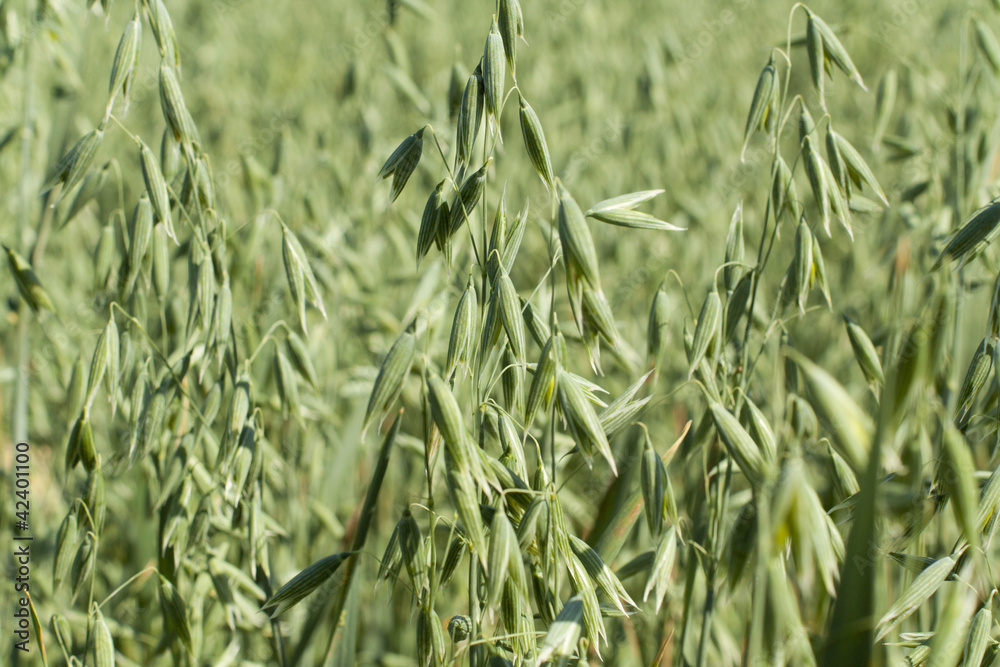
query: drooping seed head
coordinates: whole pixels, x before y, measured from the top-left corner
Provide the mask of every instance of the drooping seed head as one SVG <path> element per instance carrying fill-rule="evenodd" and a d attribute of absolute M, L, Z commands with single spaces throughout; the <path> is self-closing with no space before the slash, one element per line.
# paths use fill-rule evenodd
<path fill-rule="evenodd" d="M 49 310 L 54 312 L 54 307 L 48 295 L 31 266 L 22 256 L 11 248 L 3 246 L 6 250 L 8 267 L 22 297 L 32 310 L 37 312 L 41 309 Z"/>
<path fill-rule="evenodd" d="M 407 331 L 400 335 L 393 344 L 382 363 L 371 393 L 362 429 L 366 430 L 375 418 L 383 415 L 385 411 L 389 409 L 402 390 L 405 379 L 408 375 L 413 362 L 416 343 L 414 335 Z"/>
<path fill-rule="evenodd" d="M 443 179 L 431 193 L 425 205 L 418 234 L 416 256 L 418 264 L 438 237 L 439 233 L 439 227 L 448 220 L 442 220 L 443 191 L 447 181 Z"/>
<path fill-rule="evenodd" d="M 485 187 L 488 169 L 492 162 L 490 157 L 482 167 L 471 175 L 467 177 L 451 206 L 451 214 L 449 226 L 449 235 L 453 236 L 467 219 L 471 222 L 472 213 L 482 197 Z"/>
<path fill-rule="evenodd" d="M 487 38 L 483 58 L 483 75 L 486 109 L 499 128 L 499 120 L 504 94 L 506 68 L 505 63 L 504 44 L 496 21 L 494 20 Z"/>
<path fill-rule="evenodd" d="M 884 376 L 881 364 L 875 347 L 868 335 L 863 328 L 845 315 L 844 320 L 850 343 L 854 352 L 855 358 L 867 380 L 871 383 L 884 383 Z"/>
<path fill-rule="evenodd" d="M 777 76 L 772 57 L 759 76 L 754 93 L 744 132 L 744 140 L 741 152 L 741 161 L 745 160 L 745 154 L 750 138 L 755 131 L 762 127 L 769 114 L 776 113 L 772 108 L 777 81 Z"/>
<path fill-rule="evenodd" d="M 176 243 L 177 239 L 173 227 L 167 184 L 152 151 L 140 139 L 140 160 L 144 181 L 157 219 L 165 224 L 167 233 Z"/>
<path fill-rule="evenodd" d="M 110 97 L 105 115 L 109 116 L 115 98 L 120 91 L 124 94 L 125 102 L 125 111 L 127 112 L 130 94 L 133 86 L 134 76 L 142 41 L 142 23 L 137 12 L 126 26 L 120 39 L 114 58 L 109 84 L 108 93 Z"/>
<path fill-rule="evenodd" d="M 568 267 L 573 272 L 579 273 L 586 282 L 594 289 L 600 289 L 600 281 L 596 248 L 582 211 L 574 199 L 564 188 L 560 188 L 559 203 L 558 229 L 564 257 Z"/>
<path fill-rule="evenodd" d="M 457 116 L 456 166 L 463 165 L 468 165 L 472 158 L 472 154 L 485 109 L 485 97 L 484 84 L 481 67 L 477 67 L 467 81 Z"/>
<path fill-rule="evenodd" d="M 512 74 L 516 73 L 516 56 L 517 38 L 523 39 L 523 14 L 518 0 L 500 0 L 498 21 L 499 31 L 503 41 L 504 53 Z"/>
<path fill-rule="evenodd" d="M 161 106 L 165 120 L 177 140 L 189 150 L 195 145 L 200 143 L 200 139 L 197 129 L 188 109 L 187 109 L 174 66 L 170 65 L 166 59 L 161 62 L 159 82 Z"/>
<path fill-rule="evenodd" d="M 520 108 L 520 122 L 524 144 L 529 158 L 543 182 L 550 191 L 553 189 L 555 177 L 548 148 L 540 121 L 536 113 L 523 96 L 519 94 Z"/>
<path fill-rule="evenodd" d="M 390 193 L 390 204 L 394 202 L 404 188 L 406 183 L 416 168 L 422 154 L 422 137 L 425 127 L 410 135 L 397 147 L 384 164 L 378 174 L 376 179 L 385 179 L 392 176 L 393 181 Z"/>

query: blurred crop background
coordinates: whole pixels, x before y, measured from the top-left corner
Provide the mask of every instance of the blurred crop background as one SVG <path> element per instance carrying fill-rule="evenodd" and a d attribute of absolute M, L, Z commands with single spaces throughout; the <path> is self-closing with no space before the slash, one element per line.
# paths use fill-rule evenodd
<path fill-rule="evenodd" d="M 232 347 L 186 346 L 192 241 L 170 244 L 170 289 L 158 294 L 145 268 L 131 297 L 123 298 L 116 277 L 128 254 L 128 221 L 145 185 L 134 142 L 111 120 L 89 173 L 107 172 L 92 200 L 65 222 L 74 194 L 38 196 L 60 158 L 105 116 L 108 79 L 120 35 L 137 8 L 128 2 L 0 1 L 0 241 L 30 262 L 53 307 L 32 312 L 11 270 L 0 281 L 4 312 L 0 327 L 0 530 L 14 534 L 14 442 L 31 444 L 31 592 L 49 664 L 94 663 L 97 601 L 119 664 L 418 664 L 415 600 L 405 571 L 375 588 L 379 561 L 404 508 L 427 503 L 422 385 L 415 370 L 398 399 L 404 413 L 343 617 L 328 613 L 343 588 L 343 569 L 274 623 L 260 609 L 265 600 L 310 563 L 351 548 L 386 428 L 362 429 L 370 394 L 386 352 L 419 313 L 425 323 L 416 350 L 440 365 L 470 264 L 465 239 L 451 267 L 435 249 L 417 265 L 414 252 L 426 196 L 446 173 L 428 136 L 420 164 L 394 204 L 378 170 L 403 139 L 429 122 L 448 149 L 456 134 L 447 103 L 454 65 L 467 77 L 480 59 L 495 4 L 440 0 L 329 3 L 165 0 L 176 37 L 181 85 L 212 178 L 197 225 L 215 233 L 232 294 Z M 882 450 L 876 513 L 861 502 L 831 514 L 849 551 L 838 555 L 839 582 L 853 562 L 875 595 L 870 618 L 862 618 L 873 664 L 962 664 L 974 613 L 993 607 L 996 503 L 997 386 L 991 358 L 961 433 L 952 426 L 977 346 L 997 337 L 990 315 L 998 269 L 993 248 L 956 271 L 956 262 L 931 270 L 951 234 L 998 194 L 1000 66 L 983 30 L 1000 34 L 1000 7 L 990 2 L 817 2 L 808 5 L 835 30 L 865 79 L 867 93 L 837 70 L 825 81 L 829 118 L 869 163 L 890 204 L 852 215 L 854 241 L 837 224 L 825 235 L 801 162 L 794 176 L 809 224 L 822 245 L 832 307 L 815 288 L 804 307 L 775 312 L 785 268 L 794 262 L 797 220 L 784 220 L 760 283 L 750 354 L 756 359 L 748 391 L 778 436 L 780 460 L 802 462 L 802 476 L 825 512 L 858 496 L 832 471 L 831 427 L 780 346 L 788 344 L 827 371 L 872 420 Z M 788 24 L 792 2 L 612 2 L 608 0 L 523 0 L 526 45 L 518 48 L 517 84 L 540 116 L 556 174 L 583 208 L 627 192 L 664 189 L 644 210 L 687 231 L 629 230 L 590 221 L 605 291 L 624 343 L 646 362 L 649 310 L 659 287 L 669 303 L 667 342 L 641 419 L 659 456 L 684 436 L 667 466 L 682 536 L 662 608 L 643 600 L 656 540 L 642 515 L 625 511 L 639 489 L 644 430 L 634 426 L 612 440 L 619 478 L 600 459 L 590 471 L 571 457 L 559 463 L 558 491 L 570 532 L 590 541 L 610 524 L 623 533 L 602 557 L 620 576 L 638 609 L 628 618 L 606 618 L 608 645 L 581 647 L 573 660 L 623 665 L 845 664 L 826 654 L 836 598 L 800 559 L 802 535 L 775 532 L 771 554 L 792 583 L 782 601 L 753 585 L 774 565 L 749 564 L 739 580 L 729 550 L 744 507 L 760 497 L 716 468 L 726 453 L 690 371 L 683 338 L 721 272 L 733 212 L 742 201 L 747 266 L 754 265 L 771 193 L 771 143 L 756 132 L 741 162 L 747 116 L 762 67 L 792 34 L 790 90 L 815 106 L 801 11 Z M 511 279 L 526 298 L 549 268 L 550 199 L 524 151 L 515 95 L 508 102 L 488 188 L 489 218 L 504 186 L 511 215 L 530 199 L 529 222 Z M 92 506 L 95 473 L 65 462 L 93 355 L 111 316 L 124 338 L 114 413 L 103 388 L 89 411 L 107 513 L 91 563 L 77 551 L 86 531 L 83 513 L 58 586 L 54 574 L 64 518 Z M 127 115 L 118 100 L 113 114 L 159 156 L 164 126 L 159 85 L 160 52 L 140 3 L 143 33 Z M 227 429 L 238 366 L 258 348 L 250 373 L 256 480 L 231 497 L 232 469 L 213 457 L 239 437 Z M 898 629 L 874 643 L 873 628 L 929 562 L 964 555 L 962 511 L 978 512 L 986 529 L 943 587 L 918 599 Z M 168 375 L 157 348 L 174 368 L 194 349 L 191 369 L 139 456 L 129 456 L 130 441 L 148 406 L 130 396 L 145 363 L 153 384 Z M 327 316 L 310 307 L 303 333 L 280 249 L 283 235 L 276 213 L 305 249 Z M 305 341 L 318 382 L 296 371 L 300 407 L 290 412 L 271 360 L 292 329 Z M 569 343 L 573 369 L 617 396 L 639 377 L 605 351 L 602 377 L 592 372 L 578 336 Z M 844 313 L 867 331 L 892 382 L 868 384 L 845 329 Z M 968 511 L 940 469 L 949 436 L 960 440 L 972 463 L 962 479 L 980 505 Z M 469 612 L 464 567 L 434 605 L 442 622 Z M 31 655 L 0 646 L 0 664 L 42 664 L 33 630 Z M 158 570 L 183 598 L 187 621 L 172 620 Z M 874 542 L 854 551 L 848 536 L 858 515 L 873 526 Z M 5 642 L 17 596 L 7 575 L 0 591 Z M 433 659 L 465 665 L 471 652 L 447 636 L 448 652 Z M 732 341 L 720 382 L 725 387 L 740 357 Z M 765 609 L 777 621 L 755 634 L 749 618 Z M 996 623 L 989 619 L 984 665 L 996 654 Z M 888 75 L 895 84 L 895 104 L 876 103 Z M 200 421 L 217 384 L 216 420 Z M 147 335 L 110 306 L 114 301 L 144 324 Z M 205 497 L 209 527 L 192 530 Z M 569 332 L 569 308 L 560 302 L 560 320 Z M 188 235 L 178 208 L 173 225 Z"/>

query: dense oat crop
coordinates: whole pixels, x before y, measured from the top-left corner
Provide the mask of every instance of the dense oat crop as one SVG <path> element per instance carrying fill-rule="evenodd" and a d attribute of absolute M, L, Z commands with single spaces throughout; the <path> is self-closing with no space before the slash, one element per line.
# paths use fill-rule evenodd
<path fill-rule="evenodd" d="M 1000 268 L 993 242 L 1000 227 L 1000 4 L 987 2 L 654 3 L 401 0 L 371 3 L 138 0 L 130 2 L 0 2 L 0 235 L 8 268 L 0 340 L 0 528 L 4 536 L 0 664 L 121 665 L 957 665 L 993 665 L 1000 492 Z"/>

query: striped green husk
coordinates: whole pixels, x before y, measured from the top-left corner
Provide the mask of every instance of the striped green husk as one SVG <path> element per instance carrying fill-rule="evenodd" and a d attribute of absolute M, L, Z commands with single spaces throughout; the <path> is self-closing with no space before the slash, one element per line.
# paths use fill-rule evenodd
<path fill-rule="evenodd" d="M 7 253 L 7 264 L 22 297 L 32 310 L 37 312 L 41 309 L 49 310 L 54 312 L 54 307 L 48 295 L 30 264 L 18 253 L 4 245 Z"/>
<path fill-rule="evenodd" d="M 828 308 L 832 310 L 832 299 L 830 291 L 829 281 L 821 248 L 819 244 L 818 237 L 814 234 L 812 238 L 813 246 L 812 250 L 813 266 L 813 278 L 820 288 L 827 303 Z"/>
<path fill-rule="evenodd" d="M 827 157 L 827 162 L 836 183 L 841 192 L 850 199 L 850 190 L 853 182 L 850 178 L 842 156 L 835 139 L 839 136 L 828 123 L 824 140 Z"/>
<path fill-rule="evenodd" d="M 521 560 L 521 555 L 515 531 L 502 508 L 495 512 L 490 528 L 488 560 L 491 566 L 487 574 L 487 585 L 489 592 L 489 604 L 495 608 L 500 602 L 501 594 L 509 573 L 526 595 L 526 581 Z M 521 567 L 519 574 L 514 571 L 517 567 Z"/>
<path fill-rule="evenodd" d="M 842 136 L 830 130 L 829 135 L 833 137 L 837 152 L 842 159 L 847 171 L 847 175 L 859 188 L 862 182 L 868 185 L 875 193 L 885 206 L 889 206 L 889 201 L 874 175 L 874 173 L 855 147 Z"/>
<path fill-rule="evenodd" d="M 506 68 L 505 61 L 504 44 L 496 21 L 494 19 L 487 38 L 482 62 L 485 99 L 487 111 L 495 120 L 499 132 L 499 119 L 504 93 Z"/>
<path fill-rule="evenodd" d="M 136 13 L 126 26 L 121 37 L 115 54 L 110 77 L 108 93 L 110 97 L 106 112 L 106 117 L 109 115 L 115 98 L 120 90 L 125 95 L 125 109 L 128 109 L 129 95 L 131 91 L 142 40 L 142 25 L 139 15 Z"/>
<path fill-rule="evenodd" d="M 544 641 L 537 655 L 538 663 L 542 664 L 554 657 L 567 657 L 572 655 L 582 633 L 583 627 L 584 604 L 580 593 L 578 592 L 566 602 L 559 614 L 550 625 Z"/>
<path fill-rule="evenodd" d="M 663 527 L 663 515 L 666 471 L 662 461 L 646 437 L 644 444 L 640 469 L 640 487 L 644 504 L 644 512 L 650 534 L 654 539 L 659 537 Z"/>
<path fill-rule="evenodd" d="M 972 409 L 977 397 L 986 383 L 993 368 L 993 358 L 997 340 L 989 337 L 983 338 L 976 350 L 968 368 L 956 402 L 955 423 L 958 428 L 963 430 L 967 427 L 972 415 Z"/>
<path fill-rule="evenodd" d="M 550 331 L 546 321 L 532 304 L 521 298 L 521 308 L 526 330 L 534 341 L 539 347 L 543 347 L 549 339 Z"/>
<path fill-rule="evenodd" d="M 789 350 L 788 354 L 796 363 L 809 390 L 810 400 L 827 428 L 831 431 L 835 446 L 855 471 L 863 470 L 867 462 L 874 426 L 871 419 L 837 381 L 826 371 L 793 350 Z"/>
<path fill-rule="evenodd" d="M 89 410 L 95 397 L 99 383 L 104 379 L 113 408 L 116 401 L 116 394 L 119 382 L 120 364 L 119 356 L 120 348 L 119 333 L 113 315 L 99 337 L 91 363 L 85 402 L 86 409 Z"/>
<path fill-rule="evenodd" d="M 727 409 L 717 402 L 711 401 L 709 407 L 710 411 L 718 433 L 736 463 L 754 488 L 758 488 L 768 479 L 770 465 L 763 455 L 763 451 L 739 422 Z"/>
<path fill-rule="evenodd" d="M 824 56 L 823 40 L 815 21 L 810 14 L 806 30 L 806 48 L 809 60 L 811 78 L 819 97 L 820 105 L 825 109 Z"/>
<path fill-rule="evenodd" d="M 457 401 L 446 383 L 439 376 L 433 375 L 428 378 L 429 399 L 432 416 L 445 441 L 445 449 L 457 475 L 470 478 L 484 492 L 488 491 L 489 486 L 483 470 L 479 451 L 469 439 Z"/>
<path fill-rule="evenodd" d="M 165 58 L 161 63 L 159 80 L 161 104 L 164 117 L 177 140 L 189 150 L 195 145 L 200 143 L 200 137 L 193 120 L 185 104 L 175 69 Z"/>
<path fill-rule="evenodd" d="M 376 587 L 383 581 L 391 578 L 395 578 L 402 566 L 402 553 L 399 540 L 399 524 L 397 523 L 392 532 L 387 543 L 381 559 L 376 577 Z"/>
<path fill-rule="evenodd" d="M 721 299 L 717 291 L 712 289 L 706 297 L 699 314 L 692 343 L 691 355 L 689 361 L 690 368 L 689 373 L 689 378 L 693 375 L 695 370 L 705 357 L 713 343 L 717 341 L 720 334 L 721 318 Z"/>
<path fill-rule="evenodd" d="M 625 605 L 634 608 L 638 607 L 628 594 L 618 577 L 614 574 L 596 551 L 583 540 L 571 534 L 570 539 L 571 547 L 590 577 L 607 596 L 622 614 L 628 614 Z"/>
<path fill-rule="evenodd" d="M 805 138 L 809 137 L 815 141 L 816 131 L 816 124 L 803 100 L 800 100 L 800 110 L 798 126 L 800 142 L 804 142 Z"/>
<path fill-rule="evenodd" d="M 418 597 L 423 596 L 429 585 L 424 557 L 423 542 L 421 532 L 417 523 L 410 510 L 406 508 L 398 524 L 398 537 L 403 563 L 408 573 L 413 590 Z"/>
<path fill-rule="evenodd" d="M 536 113 L 523 96 L 519 96 L 520 106 L 520 122 L 525 149 L 537 173 L 550 191 L 554 186 L 555 177 L 547 144 L 540 121 Z"/>
<path fill-rule="evenodd" d="M 536 496 L 524 511 L 517 526 L 517 534 L 520 548 L 524 549 L 536 539 L 539 531 L 546 532 L 548 523 L 548 507 L 544 499 Z"/>
<path fill-rule="evenodd" d="M 868 381 L 873 382 L 884 383 L 884 376 L 881 364 L 876 349 L 865 331 L 857 324 L 845 315 L 843 317 L 851 345 L 854 352 L 855 358 Z"/>
<path fill-rule="evenodd" d="M 69 572 L 78 543 L 78 520 L 75 506 L 68 513 L 61 523 L 57 534 L 55 546 L 55 555 L 53 561 L 53 575 L 52 582 L 53 589 L 57 590 Z"/>
<path fill-rule="evenodd" d="M 503 359 L 502 387 L 505 407 L 511 414 L 520 415 L 524 414 L 524 390 L 526 371 L 526 365 L 523 357 L 519 358 L 512 352 L 510 346 L 504 348 Z"/>
<path fill-rule="evenodd" d="M 516 38 L 523 38 L 523 16 L 519 0 L 500 0 L 498 21 L 499 31 L 502 37 L 505 57 L 512 73 L 516 72 Z"/>
<path fill-rule="evenodd" d="M 451 444 L 451 448 L 459 466 L 464 470 L 469 463 L 466 459 L 467 451 L 463 446 L 467 439 L 464 423 L 457 403 L 451 391 L 445 382 L 440 377 L 431 376 L 428 380 L 430 402 L 434 420 L 446 442 Z"/>
<path fill-rule="evenodd" d="M 982 662 L 991 638 L 993 621 L 991 605 L 993 597 L 997 591 L 993 590 L 986 603 L 974 616 L 967 637 L 964 649 L 963 661 L 961 667 L 979 667 Z"/>
<path fill-rule="evenodd" d="M 163 175 L 151 150 L 140 139 L 140 160 L 144 181 L 151 201 L 158 220 L 164 223 L 168 234 L 176 243 L 177 239 L 173 226 L 167 185 Z"/>
<path fill-rule="evenodd" d="M 500 335 L 503 331 L 501 319 L 499 299 L 495 296 L 497 291 L 494 287 L 490 294 L 489 300 L 485 306 L 486 312 L 480 337 L 480 341 L 477 366 L 482 367 L 490 353 L 500 340 Z M 502 344 L 506 347 L 506 340 Z"/>
<path fill-rule="evenodd" d="M 727 292 L 731 292 L 747 270 L 743 264 L 745 253 L 743 210 L 741 201 L 734 212 L 730 224 L 726 239 L 724 281 Z"/>
<path fill-rule="evenodd" d="M 104 129 L 103 125 L 87 133 L 69 150 L 56 166 L 42 188 L 41 195 L 47 193 L 56 185 L 60 183 L 65 184 L 59 198 L 60 200 L 80 182 L 87 173 L 103 140 L 104 134 Z"/>
<path fill-rule="evenodd" d="M 153 208 L 148 197 L 144 194 L 139 200 L 135 208 L 130 222 L 129 239 L 128 272 L 126 278 L 124 290 L 125 296 L 130 295 L 136 279 L 142 266 L 143 260 L 148 252 L 153 233 Z"/>
<path fill-rule="evenodd" d="M 746 566 L 750 563 L 757 537 L 757 516 L 755 504 L 747 501 L 740 510 L 735 519 L 725 547 L 725 557 L 729 590 L 733 592 L 741 581 L 746 570 Z"/>
<path fill-rule="evenodd" d="M 547 407 L 550 403 L 555 390 L 556 374 L 558 366 L 554 348 L 554 338 L 550 337 L 543 348 L 536 365 L 535 371 L 529 391 L 527 403 L 525 409 L 525 421 L 526 427 L 530 427 L 539 409 L 543 404 Z M 557 332 L 555 335 L 562 335 Z"/>
<path fill-rule="evenodd" d="M 446 213 L 446 204 L 443 200 L 443 193 L 447 180 L 442 180 L 431 193 L 425 205 L 418 234 L 416 256 L 418 264 L 423 257 L 429 250 L 432 244 L 439 239 L 446 236 L 446 230 L 442 229 L 448 217 Z"/>
<path fill-rule="evenodd" d="M 174 584 L 162 575 L 159 575 L 159 594 L 161 606 L 166 628 L 174 633 L 191 652 L 192 646 L 191 629 L 187 611 L 187 605 Z"/>
<path fill-rule="evenodd" d="M 464 541 L 459 537 L 455 537 L 451 541 L 442 564 L 438 581 L 440 586 L 446 586 L 451 579 L 458 567 L 466 551 L 466 546 Z"/>
<path fill-rule="evenodd" d="M 478 501 L 478 493 L 472 476 L 465 471 L 461 470 L 454 457 L 455 448 L 445 447 L 445 465 L 447 486 L 453 502 L 461 520 L 467 540 L 483 567 L 487 567 L 488 549 L 486 536 Z"/>
<path fill-rule="evenodd" d="M 501 270 L 495 289 L 493 297 L 499 305 L 500 320 L 507 337 L 508 342 L 516 361 L 523 365 L 526 357 L 526 343 L 523 318 L 520 308 L 520 301 L 512 282 L 505 271 Z"/>
<path fill-rule="evenodd" d="M 417 640 L 416 644 L 418 660 L 417 664 L 421 667 L 429 667 L 443 663 L 446 658 L 446 644 L 444 638 L 442 624 L 437 612 L 431 607 L 427 605 L 422 605 L 418 612 L 416 627 Z"/>
<path fill-rule="evenodd" d="M 761 410 L 749 397 L 745 397 L 744 404 L 746 411 L 744 413 L 750 435 L 760 447 L 765 459 L 771 462 L 777 461 L 777 441 L 772 428 Z"/>
<path fill-rule="evenodd" d="M 951 501 L 957 522 L 966 540 L 973 549 L 978 549 L 980 542 L 980 532 L 978 527 L 979 493 L 975 478 L 976 466 L 966 438 L 955 429 L 949 426 L 944 429 L 943 438 L 942 456 L 938 473 L 941 488 Z"/>
<path fill-rule="evenodd" d="M 596 647 L 600 645 L 600 640 L 606 637 L 606 633 L 597 596 L 596 587 L 583 566 L 568 547 L 561 554 L 575 591 L 581 596 L 583 603 L 583 625 L 589 642 Z"/>
<path fill-rule="evenodd" d="M 51 617 L 50 621 L 50 625 L 57 642 L 65 655 L 70 655 L 72 651 L 73 637 L 70 623 L 64 616 L 58 613 L 54 613 Z"/>
<path fill-rule="evenodd" d="M 445 377 L 451 379 L 458 365 L 463 364 L 467 366 L 471 365 L 474 352 L 474 343 L 477 338 L 478 318 L 479 317 L 476 292 L 474 282 L 470 276 L 467 287 L 459 301 L 454 317 L 449 343 L 445 367 Z"/>
<path fill-rule="evenodd" d="M 671 526 L 659 539 L 651 565 L 646 587 L 643 594 L 643 602 L 647 601 L 650 593 L 654 592 L 655 602 L 655 608 L 658 613 L 670 584 L 671 575 L 677 554 L 677 530 L 675 526 Z"/>
<path fill-rule="evenodd" d="M 664 284 L 662 281 L 653 299 L 650 310 L 647 327 L 647 336 L 648 356 L 650 364 L 658 366 L 665 348 L 668 337 L 668 328 L 670 311 L 668 298 L 664 288 Z"/>
<path fill-rule="evenodd" d="M 326 320 L 327 316 L 316 278 L 310 265 L 306 254 L 298 238 L 287 226 L 282 223 L 282 254 L 285 271 L 292 297 L 298 306 L 299 322 L 304 333 L 308 334 L 305 315 L 306 301 L 310 301 Z"/>
<path fill-rule="evenodd" d="M 504 186 L 495 212 L 487 250 L 487 274 L 491 284 L 495 283 L 502 263 L 502 257 L 506 235 L 506 211 L 505 202 L 506 186 Z"/>
<path fill-rule="evenodd" d="M 482 167 L 467 178 L 463 184 L 451 205 L 451 215 L 448 227 L 449 236 L 454 235 L 469 216 L 471 225 L 471 215 L 482 197 L 485 188 L 487 171 L 492 161 L 491 157 Z"/>
<path fill-rule="evenodd" d="M 991 523 L 996 521 L 1000 507 L 1000 468 L 997 468 L 989 477 L 980 494 L 979 505 L 976 520 L 977 529 L 981 532 L 987 532 Z"/>
<path fill-rule="evenodd" d="M 566 371 L 557 370 L 556 387 L 558 394 L 560 408 L 565 418 L 570 431 L 589 467 L 593 465 L 592 458 L 595 453 L 600 453 L 608 462 L 613 472 L 617 477 L 617 470 L 606 435 L 592 404 L 586 397 L 582 388 Z"/>
<path fill-rule="evenodd" d="M 807 134 L 803 139 L 802 154 L 811 189 L 818 208 L 820 209 L 823 226 L 828 236 L 831 234 L 830 229 L 831 201 L 830 191 L 825 177 L 824 164 L 818 151 L 814 148 L 812 137 Z"/>
<path fill-rule="evenodd" d="M 393 176 L 393 181 L 390 193 L 390 204 L 396 200 L 404 188 L 406 183 L 416 168 L 422 153 L 422 137 L 425 127 L 408 136 L 394 151 L 383 165 L 376 178 L 383 179 Z"/>
<path fill-rule="evenodd" d="M 171 19 L 167 10 L 162 0 L 148 0 L 143 3 L 147 8 L 149 21 L 159 48 L 161 57 L 164 62 L 169 62 L 175 67 L 179 67 L 179 51 Z"/>
<path fill-rule="evenodd" d="M 469 78 L 464 91 L 457 118 L 456 165 L 468 165 L 472 158 L 472 154 L 485 109 L 485 93 L 481 67 L 477 66 L 476 70 Z"/>
<path fill-rule="evenodd" d="M 610 404 L 597 416 L 609 440 L 636 421 L 651 398 L 651 395 L 637 401 L 633 400 L 637 393 L 646 383 L 653 371 L 649 371 L 629 386 Z"/>
<path fill-rule="evenodd" d="M 603 291 L 583 287 L 583 306 L 582 313 L 585 326 L 596 331 L 615 349 L 620 349 L 621 340 L 610 305 Z"/>
<path fill-rule="evenodd" d="M 161 172 L 166 179 L 173 181 L 179 172 L 181 165 L 181 146 L 174 134 L 169 126 L 164 129 L 161 139 L 160 154 L 160 164 Z"/>
<path fill-rule="evenodd" d="M 521 244 L 526 229 L 530 202 L 526 200 L 524 206 L 507 226 L 501 257 L 501 264 L 509 271 L 512 266 Z"/>
<path fill-rule="evenodd" d="M 1000 229 L 1000 202 L 992 202 L 977 212 L 971 219 L 967 221 L 946 246 L 930 270 L 936 270 L 945 263 L 954 259 L 960 260 L 963 264 L 974 256 L 995 239 Z"/>
<path fill-rule="evenodd" d="M 154 225 L 152 244 L 152 270 L 153 284 L 157 293 L 161 298 L 165 296 L 169 288 L 170 268 L 169 246 L 168 242 L 169 232 L 166 228 L 165 224 L 161 222 Z"/>
<path fill-rule="evenodd" d="M 95 667 L 112 667 L 116 664 L 114 644 L 110 631 L 97 603 L 95 601 L 92 605 L 93 629 L 93 658 Z"/>
<path fill-rule="evenodd" d="M 772 209 L 775 220 L 780 221 L 783 213 L 787 212 L 794 221 L 798 219 L 796 208 L 799 204 L 792 172 L 782 157 L 778 156 L 776 160 L 776 165 L 772 182 L 771 193 Z"/>
<path fill-rule="evenodd" d="M 812 251 L 813 246 L 812 239 L 812 234 L 807 224 L 802 220 L 797 229 L 795 243 L 795 253 L 793 261 L 794 290 L 800 313 L 804 313 L 811 281 L 813 264 Z"/>
<path fill-rule="evenodd" d="M 931 597 L 950 575 L 955 565 L 955 560 L 950 555 L 937 560 L 931 565 L 922 571 L 894 602 L 877 624 L 878 630 L 875 641 L 879 641 L 887 635 L 895 625 L 918 609 L 923 603 Z"/>
<path fill-rule="evenodd" d="M 367 429 L 375 418 L 380 416 L 389 409 L 402 390 L 403 384 L 409 372 L 413 362 L 416 343 L 415 337 L 410 332 L 404 332 L 393 344 L 382 363 L 371 393 L 364 421 L 363 430 Z"/>
<path fill-rule="evenodd" d="M 78 214 L 90 203 L 94 201 L 101 193 L 108 181 L 108 177 L 113 168 L 113 161 L 107 161 L 95 172 L 89 173 L 83 180 L 68 209 L 63 212 L 59 226 L 60 230 L 75 219 Z"/>
<path fill-rule="evenodd" d="M 744 132 L 744 139 L 741 154 L 741 162 L 745 159 L 746 149 L 753 132 L 762 127 L 765 119 L 769 113 L 773 113 L 771 108 L 774 103 L 774 99 L 777 82 L 777 76 L 772 57 L 759 76 L 754 93 Z"/>
<path fill-rule="evenodd" d="M 559 202 L 558 231 L 566 264 L 574 272 L 578 272 L 592 289 L 600 289 L 598 262 L 596 248 L 582 211 L 571 195 L 560 184 Z"/>
<path fill-rule="evenodd" d="M 814 25 L 822 40 L 824 56 L 830 59 L 838 68 L 858 84 L 863 90 L 867 90 L 860 74 L 850 57 L 846 49 L 827 24 L 818 16 L 807 9 L 808 21 Z"/>
<path fill-rule="evenodd" d="M 74 559 L 70 575 L 72 582 L 72 591 L 71 602 L 75 599 L 84 588 L 87 581 L 92 578 L 96 555 L 95 543 L 96 537 L 92 532 L 86 532 Z"/>
<path fill-rule="evenodd" d="M 321 586 L 329 577 L 333 575 L 343 562 L 355 552 L 341 552 L 318 560 L 301 571 L 285 584 L 261 606 L 261 611 L 269 615 L 272 619 L 276 618 Z"/>

